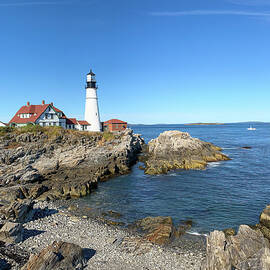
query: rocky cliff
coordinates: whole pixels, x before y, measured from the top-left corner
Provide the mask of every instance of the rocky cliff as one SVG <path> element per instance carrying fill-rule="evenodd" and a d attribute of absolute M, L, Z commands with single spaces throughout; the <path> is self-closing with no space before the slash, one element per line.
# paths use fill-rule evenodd
<path fill-rule="evenodd" d="M 121 133 L 114 134 L 108 133 L 91 133 L 65 130 L 51 127 L 34 129 L 31 133 L 24 130 L 15 130 L 0 134 L 0 200 L 13 201 L 18 198 L 23 199 L 28 198 L 32 199 L 47 200 L 61 198 L 79 197 L 89 194 L 99 181 L 103 181 L 112 176 L 127 173 L 132 165 L 136 162 L 138 153 L 139 153 L 144 142 L 139 135 L 134 135 L 132 130 L 127 130 Z"/>
<path fill-rule="evenodd" d="M 202 265 L 200 270 L 229 270 L 233 269 L 238 270 L 270 270 L 270 222 L 270 206 L 267 206 L 261 214 L 260 217 L 260 222 L 254 226 L 240 225 L 237 235 L 227 234 L 221 231 L 217 231 L 211 232 L 207 239 L 207 254 L 206 259 Z"/>
<path fill-rule="evenodd" d="M 202 141 L 196 138 L 191 137 L 188 133 L 184 132 L 176 131 L 166 131 L 161 133 L 158 138 L 151 140 L 148 145 L 146 152 L 145 163 L 145 174 L 161 174 L 166 173 L 170 170 L 177 169 L 202 169 L 206 167 L 208 162 L 212 162 L 225 160 L 229 160 L 229 158 L 221 152 L 222 149 L 210 143 Z"/>

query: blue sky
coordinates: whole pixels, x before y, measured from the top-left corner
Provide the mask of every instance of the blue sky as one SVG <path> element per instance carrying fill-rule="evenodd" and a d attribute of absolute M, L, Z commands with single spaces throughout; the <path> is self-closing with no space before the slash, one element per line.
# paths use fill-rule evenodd
<path fill-rule="evenodd" d="M 101 119 L 118 118 L 133 123 L 152 124 L 157 123 L 218 122 L 233 122 L 254 120 L 270 122 L 270 50 L 270 0 L 169 0 L 165 1 L 153 0 L 0 0 L 0 120 L 8 122 L 18 109 L 28 101 L 38 105 L 44 98 L 48 103 L 52 101 L 70 117 L 83 118 L 84 110 L 86 73 L 92 68 L 96 74 L 99 86 L 98 90 Z"/>

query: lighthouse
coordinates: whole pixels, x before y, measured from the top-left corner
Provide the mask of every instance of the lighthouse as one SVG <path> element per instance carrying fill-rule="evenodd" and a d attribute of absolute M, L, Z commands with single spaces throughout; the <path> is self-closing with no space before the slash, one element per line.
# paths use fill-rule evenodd
<path fill-rule="evenodd" d="M 99 113 L 98 103 L 97 92 L 97 88 L 96 82 L 95 75 L 91 69 L 90 71 L 87 75 L 86 93 L 85 114 L 85 119 L 89 124 L 90 122 L 90 127 L 89 131 L 91 131 L 100 132 L 101 130 L 100 118 Z"/>

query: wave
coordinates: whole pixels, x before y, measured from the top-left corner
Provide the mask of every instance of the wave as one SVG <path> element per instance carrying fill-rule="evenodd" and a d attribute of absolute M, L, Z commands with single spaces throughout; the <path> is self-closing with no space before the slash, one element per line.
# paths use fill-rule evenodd
<path fill-rule="evenodd" d="M 241 147 L 224 147 L 226 148 L 222 148 L 222 150 L 226 150 L 239 149 Z"/>
<path fill-rule="evenodd" d="M 169 173 L 168 176 L 177 176 L 177 174 L 175 173 Z"/>
<path fill-rule="evenodd" d="M 220 163 L 222 162 L 210 162 L 212 163 L 208 163 L 207 167 L 211 168 L 216 167 L 217 167 L 222 164 Z"/>
<path fill-rule="evenodd" d="M 209 234 L 197 233 L 199 232 L 187 231 L 189 232 L 185 232 L 188 234 L 198 236 L 202 236 L 207 237 L 208 235 Z"/>

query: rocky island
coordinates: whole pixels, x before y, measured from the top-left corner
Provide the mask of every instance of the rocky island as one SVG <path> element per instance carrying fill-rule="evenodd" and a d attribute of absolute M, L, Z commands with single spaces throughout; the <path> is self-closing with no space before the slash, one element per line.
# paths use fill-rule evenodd
<path fill-rule="evenodd" d="M 203 169 L 206 167 L 208 162 L 213 162 L 229 160 L 229 159 L 225 154 L 221 153 L 221 148 L 214 145 L 210 143 L 202 141 L 196 138 L 191 137 L 188 133 L 179 131 L 166 131 L 160 134 L 159 137 L 150 141 L 146 149 L 146 154 L 144 159 L 145 165 L 145 174 L 162 174 L 166 173 L 171 170 L 178 169 L 183 169 L 187 170 L 192 169 Z"/>

